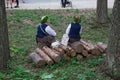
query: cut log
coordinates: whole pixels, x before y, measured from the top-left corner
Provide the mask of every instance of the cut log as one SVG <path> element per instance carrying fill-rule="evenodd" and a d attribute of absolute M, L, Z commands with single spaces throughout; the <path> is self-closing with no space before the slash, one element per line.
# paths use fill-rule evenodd
<path fill-rule="evenodd" d="M 68 47 L 63 45 L 58 46 L 65 51 L 68 51 Z"/>
<path fill-rule="evenodd" d="M 80 41 L 79 41 L 72 43 L 71 46 L 76 52 L 77 53 L 81 53 L 84 48 L 82 44 L 81 45 Z"/>
<path fill-rule="evenodd" d="M 96 45 L 100 51 L 101 52 L 103 53 L 106 52 L 107 46 L 108 45 L 101 42 L 97 42 Z"/>
<path fill-rule="evenodd" d="M 36 67 L 40 67 L 40 66 L 45 64 L 45 60 L 36 53 L 34 52 L 32 53 L 31 53 L 29 57 L 30 57 L 30 58 L 36 65 Z"/>
<path fill-rule="evenodd" d="M 53 49 L 51 50 L 56 54 L 57 54 L 61 57 L 63 57 L 63 55 L 59 52 Z"/>
<path fill-rule="evenodd" d="M 92 54 L 87 54 L 89 55 L 86 57 L 91 58 L 94 56 Z"/>
<path fill-rule="evenodd" d="M 70 56 L 72 57 L 76 56 L 76 51 L 69 46 L 67 46 L 69 50 Z"/>
<path fill-rule="evenodd" d="M 43 58 L 46 62 L 46 63 L 50 65 L 54 63 L 52 59 L 40 49 L 38 48 L 37 47 L 36 52 L 37 54 Z"/>
<path fill-rule="evenodd" d="M 83 56 L 88 57 L 88 55 L 89 55 L 87 50 L 83 50 L 82 53 Z"/>
<path fill-rule="evenodd" d="M 62 45 L 58 46 L 65 51 L 63 52 L 69 56 L 71 56 L 71 55 L 67 46 Z"/>
<path fill-rule="evenodd" d="M 94 49 L 91 50 L 91 53 L 96 56 L 97 56 L 101 53 L 99 49 L 98 50 L 97 46 L 94 46 Z"/>
<path fill-rule="evenodd" d="M 60 52 L 60 56 L 63 57 L 64 52 L 65 54 L 64 50 L 58 47 L 54 47 L 56 48 L 52 48 L 55 50 L 59 52 Z"/>
<path fill-rule="evenodd" d="M 66 54 L 64 54 L 64 56 L 65 60 L 66 60 L 70 61 L 71 59 L 71 57 Z"/>
<path fill-rule="evenodd" d="M 94 45 L 91 44 L 84 41 L 85 40 L 80 40 L 80 41 L 86 50 L 89 51 L 93 49 L 94 49 Z"/>
<path fill-rule="evenodd" d="M 50 47 L 44 46 L 43 49 L 46 54 L 50 56 L 48 57 L 51 57 L 55 62 L 59 62 L 61 58 L 60 56 L 53 51 L 51 50 L 53 49 L 48 48 Z"/>
<path fill-rule="evenodd" d="M 77 57 L 76 55 L 77 60 L 80 60 L 84 57 L 82 55 L 78 54 L 77 53 Z"/>

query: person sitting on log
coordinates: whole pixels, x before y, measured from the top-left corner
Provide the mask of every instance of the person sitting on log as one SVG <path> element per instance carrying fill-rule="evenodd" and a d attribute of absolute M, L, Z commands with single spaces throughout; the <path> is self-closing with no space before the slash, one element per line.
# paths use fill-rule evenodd
<path fill-rule="evenodd" d="M 80 23 L 81 21 L 81 20 L 80 16 L 75 16 L 73 17 L 74 21 L 75 22 L 71 22 L 67 28 L 66 30 L 66 34 L 68 34 L 69 38 L 69 42 L 68 40 L 69 44 L 70 44 L 74 42 L 79 41 L 81 38 L 82 27 Z"/>
<path fill-rule="evenodd" d="M 56 32 L 48 25 L 49 21 L 48 20 L 48 16 L 44 16 L 42 17 L 40 22 L 42 23 L 38 25 L 37 30 L 36 38 L 36 42 L 39 48 L 41 48 L 45 46 L 46 46 L 50 47 L 52 42 L 56 41 L 55 40 Z"/>

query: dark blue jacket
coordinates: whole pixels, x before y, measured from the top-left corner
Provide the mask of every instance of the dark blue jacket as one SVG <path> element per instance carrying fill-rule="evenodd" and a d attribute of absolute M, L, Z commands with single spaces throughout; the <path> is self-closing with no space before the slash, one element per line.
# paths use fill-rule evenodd
<path fill-rule="evenodd" d="M 78 23 L 71 23 L 71 27 L 68 35 L 69 35 L 69 38 L 74 38 L 78 39 L 82 37 L 80 35 L 81 25 Z"/>
<path fill-rule="evenodd" d="M 38 28 L 37 28 L 37 34 L 36 37 L 43 38 L 48 35 L 47 32 L 45 30 L 48 25 L 45 24 L 42 24 L 42 25 L 38 25 Z M 42 30 L 41 29 L 42 28 Z M 44 30 L 42 31 L 42 30 Z M 41 27 L 41 28 L 40 27 Z M 43 31 L 44 31 L 44 32 Z M 45 33 L 44 33 L 45 32 Z"/>

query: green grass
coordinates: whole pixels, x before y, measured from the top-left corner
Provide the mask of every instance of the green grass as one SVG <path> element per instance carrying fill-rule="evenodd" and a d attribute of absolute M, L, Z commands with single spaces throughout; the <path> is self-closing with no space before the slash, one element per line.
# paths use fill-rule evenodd
<path fill-rule="evenodd" d="M 79 10 L 77 9 L 73 10 L 70 9 L 66 10 L 11 10 L 13 11 L 9 10 L 7 12 L 7 18 L 9 34 L 10 48 L 10 54 L 11 58 L 7 70 L 3 71 L 0 72 L 0 80 L 98 80 L 110 80 L 110 77 L 106 76 L 103 72 L 100 72 L 99 68 L 98 68 L 101 64 L 103 60 L 102 56 L 95 57 L 91 58 L 85 58 L 80 61 L 77 61 L 76 58 L 74 58 L 70 61 L 62 60 L 59 62 L 53 65 L 45 65 L 38 68 L 35 68 L 35 64 L 34 63 L 29 61 L 28 56 L 31 52 L 34 52 L 37 46 L 35 40 L 35 38 L 37 26 L 39 24 L 41 16 L 46 15 L 48 15 L 51 21 L 50 24 L 51 27 L 54 28 L 57 33 L 57 35 L 56 39 L 60 41 L 60 40 L 66 29 L 68 25 L 72 20 L 72 17 L 76 14 L 82 15 L 81 16 L 81 24 L 83 27 L 82 38 L 86 40 L 90 40 L 93 43 L 95 43 L 99 41 L 106 43 L 108 42 L 107 35 L 108 37 L 108 23 L 100 25 L 95 22 L 95 11 L 91 9 L 92 10 Z M 110 12 L 109 10 L 109 14 L 110 16 Z"/>

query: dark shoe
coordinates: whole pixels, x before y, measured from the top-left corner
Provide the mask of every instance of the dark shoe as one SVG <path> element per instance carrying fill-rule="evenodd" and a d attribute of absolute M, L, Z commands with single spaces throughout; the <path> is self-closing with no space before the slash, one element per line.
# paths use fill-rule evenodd
<path fill-rule="evenodd" d="M 19 8 L 19 6 L 15 6 L 14 8 Z"/>

